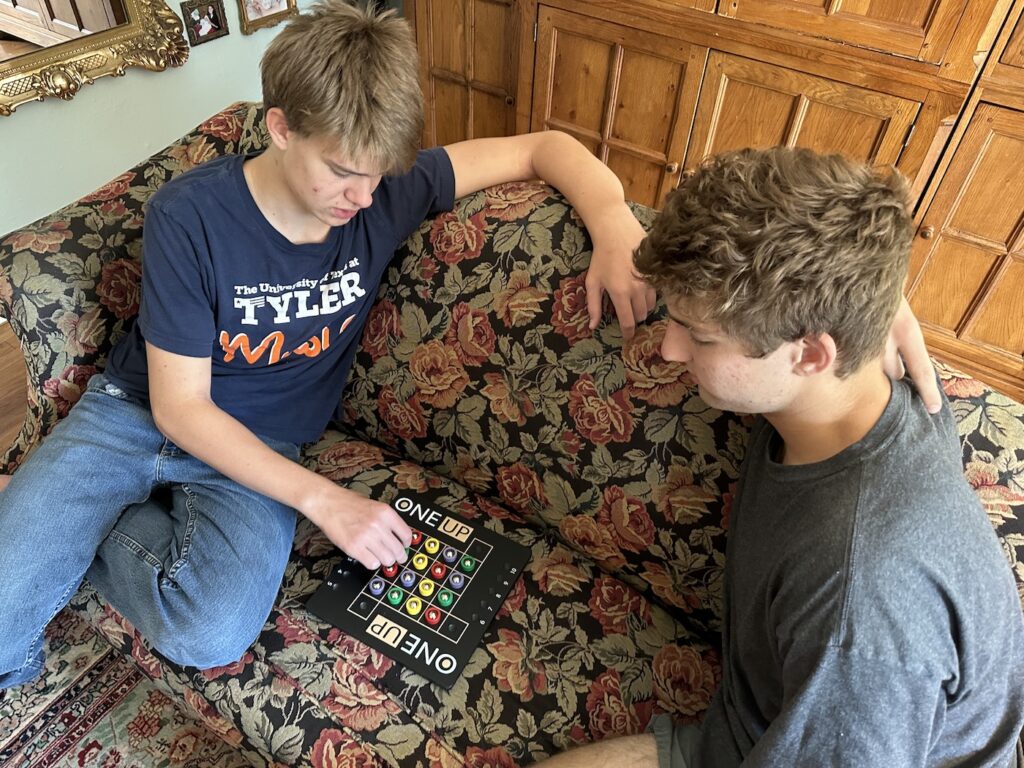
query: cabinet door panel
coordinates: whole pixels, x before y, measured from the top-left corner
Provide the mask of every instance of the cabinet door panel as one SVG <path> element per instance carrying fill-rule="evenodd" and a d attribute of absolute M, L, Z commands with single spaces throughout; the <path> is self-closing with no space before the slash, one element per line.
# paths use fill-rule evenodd
<path fill-rule="evenodd" d="M 429 145 L 444 145 L 467 139 L 465 124 L 469 100 L 467 90 L 456 83 L 443 79 L 438 79 L 433 85 L 433 94 L 431 111 L 433 115 L 434 125 L 432 140 Z"/>
<path fill-rule="evenodd" d="M 1001 64 L 1019 69 L 1024 73 L 1024 16 L 1017 23 L 1010 39 L 999 60 Z"/>
<path fill-rule="evenodd" d="M 1024 113 L 985 103 L 978 107 L 922 221 L 912 252 L 910 302 L 925 328 L 927 341 L 937 354 L 949 356 L 958 365 L 1019 398 L 1024 396 L 1024 169 L 1019 158 L 1024 157 Z"/>
<path fill-rule="evenodd" d="M 421 0 L 416 6 L 416 30 L 425 98 L 424 146 L 431 146 L 478 137 L 508 135 L 515 133 L 515 96 L 517 81 L 519 29 L 516 4 L 510 0 Z"/>
<path fill-rule="evenodd" d="M 665 194 L 676 183 L 692 119 L 707 49 L 544 6 L 539 12 L 532 129 L 560 129 L 577 137 L 618 174 L 630 199 L 658 208 Z"/>
<path fill-rule="evenodd" d="M 741 147 L 804 146 L 822 152 L 837 152 L 858 160 L 880 165 L 896 164 L 919 108 L 918 102 L 880 93 L 784 68 L 716 51 L 710 54 L 686 160 L 687 167 L 694 167 L 706 156 Z"/>
<path fill-rule="evenodd" d="M 930 62 L 940 62 L 968 0 L 723 0 L 719 6 L 721 14 L 772 26 L 781 27 L 821 37 L 841 40 L 860 46 L 884 51 Z"/>
<path fill-rule="evenodd" d="M 592 134 L 601 134 L 606 108 L 604 101 L 614 69 L 614 45 L 602 40 L 594 40 L 578 35 L 559 31 L 550 80 L 550 94 L 547 117 L 550 122 L 572 126 Z"/>
<path fill-rule="evenodd" d="M 986 76 L 991 76 L 994 80 L 1001 81 L 1012 89 L 1020 91 L 1024 89 L 1024 13 L 1017 20 L 1009 39 L 997 62 L 991 63 L 986 69 Z"/>

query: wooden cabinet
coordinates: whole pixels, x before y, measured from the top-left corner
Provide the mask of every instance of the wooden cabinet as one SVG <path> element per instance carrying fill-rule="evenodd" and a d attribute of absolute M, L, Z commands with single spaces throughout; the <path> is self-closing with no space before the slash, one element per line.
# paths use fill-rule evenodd
<path fill-rule="evenodd" d="M 539 16 L 532 130 L 557 129 L 570 133 L 587 146 L 620 177 L 630 199 L 652 206 L 657 205 L 678 180 L 708 49 L 665 37 L 652 35 L 555 9 L 542 8 Z"/>
<path fill-rule="evenodd" d="M 424 146 L 442 145 L 470 138 L 510 135 L 516 133 L 516 91 L 518 80 L 518 53 L 520 45 L 520 10 L 512 0 L 422 0 L 415 4 L 415 24 L 425 96 L 428 105 L 424 135 Z"/>
<path fill-rule="evenodd" d="M 803 146 L 897 169 L 910 179 L 920 233 L 915 242 L 909 290 L 933 353 L 1024 399 L 1024 71 L 1024 0 L 631 0 L 421 0 L 414 5 L 428 107 L 427 144 L 526 130 L 560 129 L 574 135 L 620 176 L 628 198 L 658 208 L 681 174 L 711 154 L 739 147 Z"/>
<path fill-rule="evenodd" d="M 913 249 L 909 296 L 911 305 L 924 326 L 930 347 L 939 355 L 953 358 L 996 386 L 1024 400 L 1024 172 L 1024 113 L 992 104 L 979 105 L 921 223 Z"/>
<path fill-rule="evenodd" d="M 742 147 L 800 146 L 826 153 L 835 152 L 877 165 L 896 165 L 907 142 L 921 103 L 773 65 L 716 51 L 709 58 L 685 164 L 693 168 L 706 156 Z"/>
<path fill-rule="evenodd" d="M 719 7 L 722 15 L 838 40 L 899 55 L 930 62 L 942 61 L 958 22 L 968 4 L 967 0 L 724 0 Z"/>

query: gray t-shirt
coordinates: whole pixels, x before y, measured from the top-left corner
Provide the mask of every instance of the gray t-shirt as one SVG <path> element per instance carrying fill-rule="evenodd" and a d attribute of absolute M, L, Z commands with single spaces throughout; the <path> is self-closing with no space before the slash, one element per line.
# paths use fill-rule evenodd
<path fill-rule="evenodd" d="M 959 444 L 947 403 L 939 416 L 930 416 L 909 384 L 897 381 L 881 419 L 861 441 L 828 460 L 810 465 L 784 466 L 775 461 L 782 440 L 764 419 L 754 428 L 733 511 L 727 553 L 723 681 L 702 726 L 699 768 L 730 766 L 900 766 L 1009 766 L 1015 763 L 1015 744 L 1024 722 L 1024 621 L 1015 583 L 992 526 L 963 476 Z"/>

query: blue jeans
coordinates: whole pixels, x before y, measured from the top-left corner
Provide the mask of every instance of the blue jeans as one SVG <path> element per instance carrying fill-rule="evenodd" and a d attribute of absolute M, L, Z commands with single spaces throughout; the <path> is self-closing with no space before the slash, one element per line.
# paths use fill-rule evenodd
<path fill-rule="evenodd" d="M 8 488 L 0 493 L 0 689 L 23 684 L 39 675 L 43 662 L 43 631 L 50 620 L 68 603 L 84 577 L 167 658 L 179 664 L 208 668 L 238 660 L 259 634 L 277 595 L 295 533 L 296 511 L 244 487 L 175 447 L 155 426 L 149 408 L 97 374 L 78 403 L 15 474 Z M 297 461 L 297 445 L 263 438 L 276 452 Z"/>

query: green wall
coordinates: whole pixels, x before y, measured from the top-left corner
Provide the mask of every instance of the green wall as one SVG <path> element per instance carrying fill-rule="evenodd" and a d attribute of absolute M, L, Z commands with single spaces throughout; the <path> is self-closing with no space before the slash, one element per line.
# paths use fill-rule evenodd
<path fill-rule="evenodd" d="M 230 34 L 193 48 L 184 66 L 155 73 L 131 67 L 123 77 L 105 77 L 83 88 L 70 103 L 53 99 L 21 105 L 11 117 L 0 117 L 0 234 L 14 230 L 85 195 L 170 143 L 223 107 L 237 100 L 257 100 L 261 97 L 258 64 L 263 51 L 283 25 L 258 30 L 248 37 L 241 34 L 236 0 L 224 0 Z M 299 0 L 300 11 L 311 4 L 311 0 Z M 178 2 L 171 0 L 171 7 L 179 12 Z"/>

